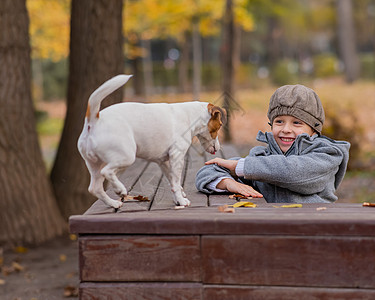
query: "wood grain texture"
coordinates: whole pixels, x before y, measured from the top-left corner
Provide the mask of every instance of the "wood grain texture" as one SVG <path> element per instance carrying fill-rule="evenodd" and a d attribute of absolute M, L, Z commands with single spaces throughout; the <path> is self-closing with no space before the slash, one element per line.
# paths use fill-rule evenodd
<path fill-rule="evenodd" d="M 292 286 L 339 287 L 364 288 L 375 288 L 375 256 L 371 254 L 375 248 L 375 238 L 371 237 L 314 237 L 308 236 L 304 237 L 280 236 L 202 236 L 202 244 L 203 282 L 215 284 L 279 285 Z"/>
<path fill-rule="evenodd" d="M 122 300 L 120 299 L 132 300 L 202 300 L 202 285 L 198 283 L 150 283 L 145 282 L 141 283 L 82 283 L 80 286 L 80 300 L 100 300 L 104 299 L 109 300 Z"/>
<path fill-rule="evenodd" d="M 255 300 L 297 300 L 295 299 L 312 300 L 328 299 L 335 300 L 352 300 L 354 299 L 369 300 L 375 299 L 375 290 L 371 289 L 349 289 L 327 288 L 292 287 L 264 286 L 235 286 L 213 285 L 205 285 L 203 292 L 203 299 L 206 300 Z"/>
<path fill-rule="evenodd" d="M 188 281 L 192 282 L 200 280 L 200 244 L 199 237 L 191 236 L 124 236 L 122 237 L 110 236 L 104 237 L 81 237 L 79 241 L 80 263 L 80 275 L 81 281 L 108 281 L 112 282 L 121 281 Z"/>

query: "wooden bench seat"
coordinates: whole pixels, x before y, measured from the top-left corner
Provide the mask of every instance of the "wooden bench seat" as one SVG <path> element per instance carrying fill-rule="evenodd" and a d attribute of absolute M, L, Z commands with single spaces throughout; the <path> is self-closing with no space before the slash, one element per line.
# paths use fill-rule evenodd
<path fill-rule="evenodd" d="M 266 203 L 263 198 L 250 200 L 257 204 L 257 208 L 236 208 L 234 213 L 223 213 L 218 210 L 218 206 L 236 203 L 226 195 L 205 195 L 196 191 L 194 181 L 196 172 L 210 156 L 200 152 L 200 148 L 192 147 L 187 155 L 183 181 L 184 188 L 193 206 L 175 211 L 170 189 L 156 164 L 138 160 L 121 178 L 133 195 L 147 196 L 151 202 L 130 201 L 116 212 L 98 200 L 84 215 L 71 216 L 70 221 L 70 230 L 79 236 L 80 282 L 80 299 L 261 299 L 375 299 L 375 208 L 363 207 L 359 204 L 304 204 L 302 208 L 282 208 L 280 204 Z M 236 149 L 228 144 L 218 155 L 226 158 L 236 156 Z"/>

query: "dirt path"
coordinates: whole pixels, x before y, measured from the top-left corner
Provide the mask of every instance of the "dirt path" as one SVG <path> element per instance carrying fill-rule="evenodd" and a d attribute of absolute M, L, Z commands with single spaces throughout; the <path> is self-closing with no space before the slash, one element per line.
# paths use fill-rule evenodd
<path fill-rule="evenodd" d="M 5 300 L 46 300 L 69 299 L 65 296 L 77 296 L 79 279 L 78 278 L 78 249 L 77 242 L 72 240 L 65 236 L 46 243 L 38 247 L 27 249 L 27 253 L 17 253 L 12 250 L 4 250 L 3 257 L 2 274 L 0 274 L 0 299 Z M 22 252 L 23 248 L 18 251 Z"/>

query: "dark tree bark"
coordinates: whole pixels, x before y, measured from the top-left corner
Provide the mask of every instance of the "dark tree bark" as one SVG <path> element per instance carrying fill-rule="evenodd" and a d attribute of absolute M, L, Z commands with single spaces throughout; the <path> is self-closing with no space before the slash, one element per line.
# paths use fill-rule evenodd
<path fill-rule="evenodd" d="M 337 7 L 338 27 L 339 51 L 342 59 L 344 63 L 346 79 L 347 82 L 351 83 L 357 79 L 358 79 L 360 69 L 359 64 L 359 60 L 356 47 L 356 42 L 354 24 L 353 17 L 352 0 L 336 0 Z"/>
<path fill-rule="evenodd" d="M 0 109 L 1 114 L 0 123 L 0 243 L 19 244 L 26 243 L 37 244 L 61 234 L 66 228 L 55 201 L 40 150 L 35 125 L 34 110 L 31 97 L 31 64 L 29 38 L 28 32 L 29 22 L 25 0 L 1 0 L 0 5 Z"/>
<path fill-rule="evenodd" d="M 184 38 L 182 43 L 181 46 L 181 54 L 178 68 L 179 90 L 182 93 L 186 93 L 188 92 L 189 80 L 189 73 L 190 51 L 191 45 L 190 38 L 191 40 L 191 35 L 187 30 L 184 34 Z"/>
<path fill-rule="evenodd" d="M 231 113 L 233 105 L 234 97 L 234 83 L 235 69 L 236 63 L 235 61 L 238 44 L 238 32 L 234 21 L 233 8 L 233 0 L 226 0 L 226 4 L 225 9 L 223 20 L 223 40 L 221 48 L 222 77 L 222 88 L 224 101 L 223 106 L 227 111 L 227 122 L 223 129 L 224 129 L 224 140 L 228 142 L 231 141 L 230 125 L 230 121 Z"/>
<path fill-rule="evenodd" d="M 124 59 L 122 47 L 123 42 L 122 31 L 122 0 L 113 0 L 109 1 L 101 0 L 73 0 L 71 11 L 71 30 L 67 112 L 63 131 L 55 163 L 52 170 L 51 177 L 55 194 L 63 216 L 67 217 L 73 214 L 83 213 L 92 203 L 95 199 L 88 193 L 89 177 L 85 164 L 77 149 L 77 141 L 82 128 L 89 95 L 102 83 L 112 77 L 123 72 L 124 68 Z M 106 106 L 121 101 L 123 92 L 117 91 L 102 103 Z"/>

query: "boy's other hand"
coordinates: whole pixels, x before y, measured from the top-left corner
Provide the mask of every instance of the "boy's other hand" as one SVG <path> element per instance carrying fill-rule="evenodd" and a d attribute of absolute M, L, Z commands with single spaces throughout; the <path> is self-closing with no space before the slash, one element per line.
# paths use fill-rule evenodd
<path fill-rule="evenodd" d="M 226 178 L 219 182 L 217 186 L 217 188 L 224 190 L 226 190 L 233 193 L 238 193 L 243 195 L 247 197 L 262 198 L 263 196 L 262 194 L 255 190 L 250 186 L 245 184 L 240 183 L 232 179 L 228 178 Z"/>

